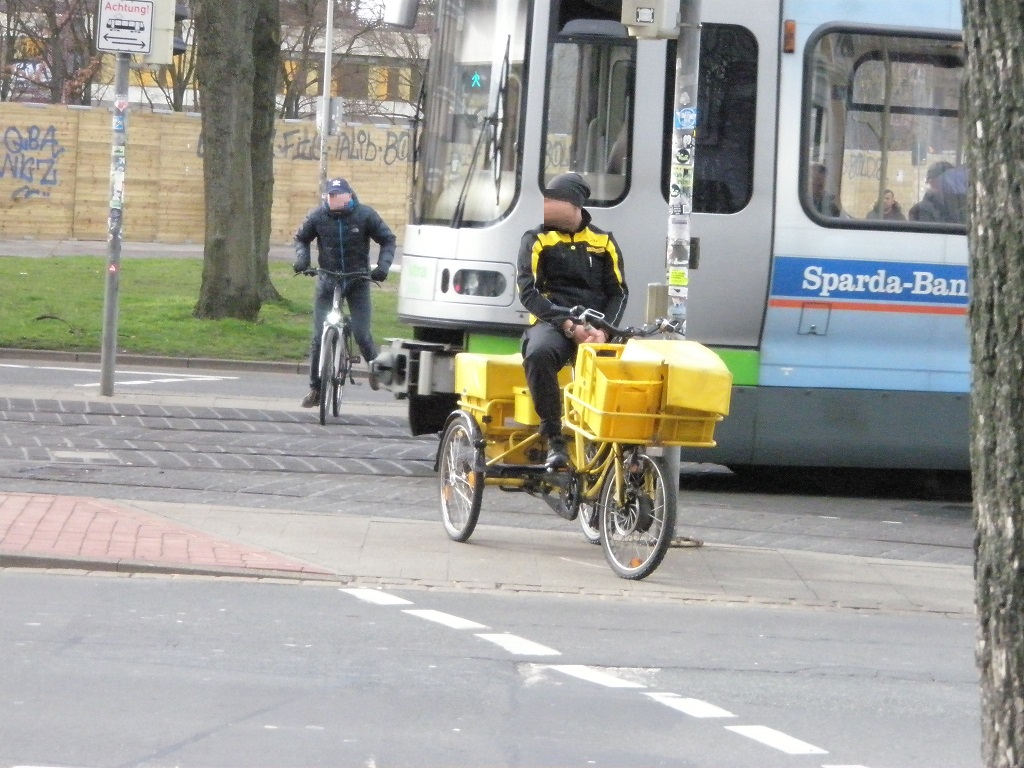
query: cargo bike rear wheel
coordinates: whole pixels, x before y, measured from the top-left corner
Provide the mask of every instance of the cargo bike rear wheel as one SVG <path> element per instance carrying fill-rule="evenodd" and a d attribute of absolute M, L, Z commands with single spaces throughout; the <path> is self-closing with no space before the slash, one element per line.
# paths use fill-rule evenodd
<path fill-rule="evenodd" d="M 473 533 L 480 514 L 485 474 L 481 432 L 473 417 L 464 411 L 456 411 L 448 420 L 441 439 L 438 458 L 438 465 L 442 522 L 450 538 L 458 542 L 465 542 Z"/>

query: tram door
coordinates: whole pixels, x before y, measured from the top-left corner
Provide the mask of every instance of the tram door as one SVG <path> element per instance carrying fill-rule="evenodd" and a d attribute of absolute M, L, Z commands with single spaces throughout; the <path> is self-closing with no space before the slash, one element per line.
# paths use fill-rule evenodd
<path fill-rule="evenodd" d="M 700 84 L 692 236 L 699 239 L 695 260 L 691 254 L 690 286 L 687 313 L 687 337 L 705 344 L 754 350 L 759 346 L 769 279 L 773 233 L 775 143 L 780 17 L 779 3 L 742 0 L 718 0 L 702 5 Z M 675 49 L 668 45 L 667 88 L 671 95 Z M 737 373 L 736 384 L 756 384 L 743 378 L 756 375 L 756 363 L 747 366 L 748 374 Z"/>

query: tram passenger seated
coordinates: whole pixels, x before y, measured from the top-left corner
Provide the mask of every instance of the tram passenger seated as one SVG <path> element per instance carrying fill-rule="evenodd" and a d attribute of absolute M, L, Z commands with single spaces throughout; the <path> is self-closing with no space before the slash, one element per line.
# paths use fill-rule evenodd
<path fill-rule="evenodd" d="M 834 194 L 826 191 L 826 185 L 828 172 L 826 166 L 820 163 L 816 163 L 811 166 L 810 181 L 810 189 L 813 208 L 824 216 L 837 217 L 841 216 L 841 208 L 837 202 Z"/>
<path fill-rule="evenodd" d="M 885 189 L 882 198 L 866 215 L 866 219 L 882 220 L 905 221 L 906 217 L 903 213 L 902 208 L 899 203 L 895 198 L 894 193 L 891 189 Z"/>
<path fill-rule="evenodd" d="M 927 191 L 920 201 L 908 211 L 910 220 L 924 222 L 966 223 L 967 170 L 965 166 L 955 166 L 946 161 L 938 161 L 929 167 L 926 176 Z"/>
<path fill-rule="evenodd" d="M 962 165 L 953 168 L 944 173 L 940 178 L 940 191 L 943 196 L 948 221 L 966 224 L 968 216 L 967 203 L 968 170 L 966 166 Z"/>
<path fill-rule="evenodd" d="M 532 325 L 523 334 L 522 353 L 528 388 L 541 421 L 539 431 L 548 441 L 546 464 L 549 469 L 563 468 L 568 462 L 562 427 L 562 399 L 558 379 L 558 371 L 573 359 L 579 344 L 607 342 L 604 331 L 578 324 L 564 313 L 565 308 L 581 306 L 603 313 L 608 322 L 615 325 L 620 321 L 628 298 L 622 255 L 614 237 L 591 223 L 591 215 L 583 206 L 592 192 L 580 174 L 566 173 L 553 178 L 544 190 L 543 223 L 523 235 L 518 256 L 517 285 L 521 303 L 531 314 Z"/>

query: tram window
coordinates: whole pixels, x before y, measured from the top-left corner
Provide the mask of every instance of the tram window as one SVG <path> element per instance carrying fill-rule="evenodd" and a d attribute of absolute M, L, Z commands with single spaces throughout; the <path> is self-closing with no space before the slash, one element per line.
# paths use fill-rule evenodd
<path fill-rule="evenodd" d="M 694 175 L 693 210 L 700 213 L 734 213 L 744 208 L 752 197 L 758 48 L 755 36 L 748 29 L 731 25 L 702 24 L 698 90 L 698 122 L 696 128 L 696 151 Z M 668 199 L 668 182 L 671 163 L 671 111 L 675 86 L 676 43 L 671 40 L 667 46 L 665 112 L 663 123 L 666 127 L 663 143 L 663 195 Z"/>
<path fill-rule="evenodd" d="M 822 224 L 876 228 L 948 228 L 964 225 L 966 216 L 966 175 L 960 103 L 963 71 L 963 47 L 960 39 L 829 29 L 808 44 L 806 66 L 808 77 L 804 130 L 803 203 L 808 213 Z"/>
<path fill-rule="evenodd" d="M 522 104 L 525 97 L 524 79 L 528 45 L 528 0 L 511 0 L 496 4 L 488 0 L 466 0 L 441 6 L 430 51 L 422 117 L 417 126 L 412 219 L 417 224 L 438 224 L 456 227 L 478 226 L 500 219 L 508 212 L 518 192 Z"/>
<path fill-rule="evenodd" d="M 555 42 L 552 47 L 545 115 L 546 130 L 541 185 L 557 175 L 569 171 L 580 173 L 592 188 L 588 206 L 612 205 L 625 197 L 630 166 L 628 154 L 634 97 L 635 43 L 628 39 L 582 37 Z"/>

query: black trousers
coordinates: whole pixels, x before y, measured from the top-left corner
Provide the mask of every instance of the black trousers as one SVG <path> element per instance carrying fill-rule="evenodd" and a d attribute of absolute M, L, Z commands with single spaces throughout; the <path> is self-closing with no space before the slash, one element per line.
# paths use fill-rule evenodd
<path fill-rule="evenodd" d="M 524 332 L 522 344 L 522 352 L 527 383 L 536 410 L 542 421 L 540 431 L 548 437 L 561 435 L 562 398 L 558 380 L 558 372 L 575 357 L 576 343 L 547 323 L 539 321 Z"/>

